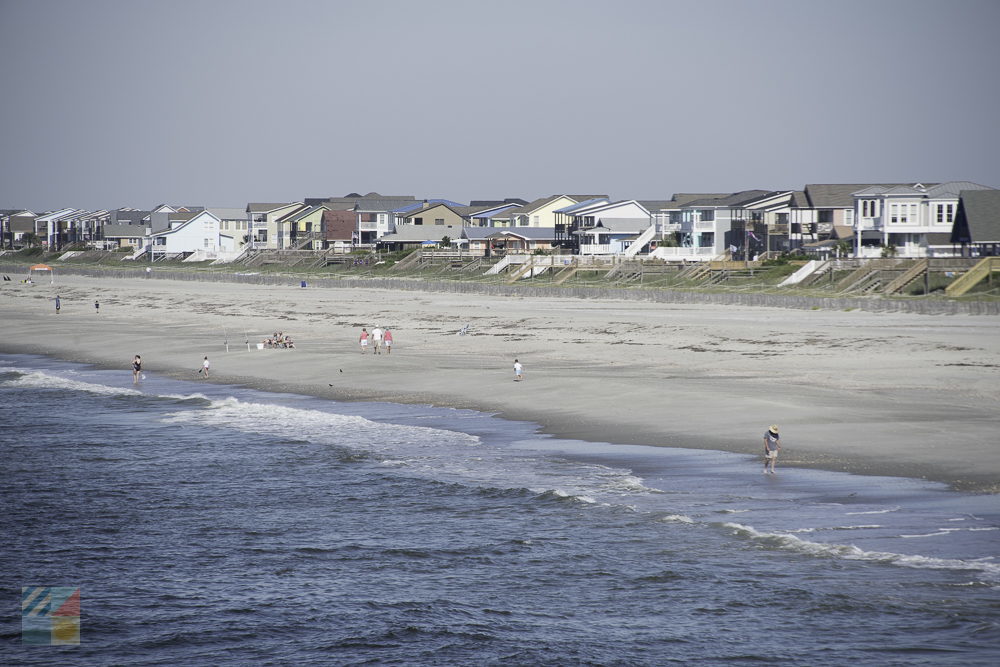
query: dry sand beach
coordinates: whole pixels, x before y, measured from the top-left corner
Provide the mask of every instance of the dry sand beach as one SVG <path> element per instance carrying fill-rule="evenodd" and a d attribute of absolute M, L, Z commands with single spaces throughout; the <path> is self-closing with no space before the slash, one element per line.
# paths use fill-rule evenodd
<path fill-rule="evenodd" d="M 584 440 L 759 453 L 763 431 L 773 422 L 781 425 L 784 446 L 778 472 L 802 465 L 858 473 L 919 477 L 946 482 L 962 490 L 1000 491 L 1000 318 L 660 304 L 598 300 L 502 297 L 373 289 L 300 288 L 291 278 L 287 287 L 161 280 L 104 279 L 59 275 L 54 285 L 4 282 L 0 295 L 3 352 L 40 354 L 129 371 L 132 354 L 142 354 L 145 371 L 193 379 L 205 354 L 211 359 L 211 381 L 338 399 L 419 403 L 474 409 L 540 424 L 544 432 Z M 396 341 L 391 355 L 360 354 L 357 340 L 362 327 L 390 327 Z M 277 330 L 292 335 L 298 349 L 257 349 L 255 344 Z M 513 359 L 524 363 L 525 382 L 513 382 Z M 61 312 L 56 314 L 53 299 L 61 296 Z M 760 474 L 756 458 L 747 473 Z M 468 322 L 469 335 L 456 334 Z"/>

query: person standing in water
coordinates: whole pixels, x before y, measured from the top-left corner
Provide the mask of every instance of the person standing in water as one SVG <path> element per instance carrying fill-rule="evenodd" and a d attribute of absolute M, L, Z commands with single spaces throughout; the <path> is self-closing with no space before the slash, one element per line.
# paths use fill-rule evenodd
<path fill-rule="evenodd" d="M 134 384 L 137 384 L 140 378 L 141 372 L 141 357 L 137 353 L 134 357 L 132 364 L 133 376 L 133 380 Z"/>
<path fill-rule="evenodd" d="M 779 429 L 778 425 L 771 425 L 765 433 L 763 437 L 764 447 L 764 473 L 775 474 L 774 468 L 777 459 L 778 453 L 781 448 L 780 443 Z"/>

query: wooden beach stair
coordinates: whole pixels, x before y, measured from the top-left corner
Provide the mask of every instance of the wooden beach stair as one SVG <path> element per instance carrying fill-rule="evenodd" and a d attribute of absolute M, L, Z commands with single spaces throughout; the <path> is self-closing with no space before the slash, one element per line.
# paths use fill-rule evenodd
<path fill-rule="evenodd" d="M 992 275 L 993 272 L 1000 271 L 1000 257 L 986 257 L 979 262 L 949 285 L 945 290 L 946 295 L 950 297 L 955 297 L 963 295 L 974 287 L 985 278 Z"/>
<path fill-rule="evenodd" d="M 929 267 L 929 260 L 925 258 L 916 261 L 900 275 L 891 281 L 883 290 L 883 294 L 892 294 L 900 292 L 907 286 L 926 272 Z"/>

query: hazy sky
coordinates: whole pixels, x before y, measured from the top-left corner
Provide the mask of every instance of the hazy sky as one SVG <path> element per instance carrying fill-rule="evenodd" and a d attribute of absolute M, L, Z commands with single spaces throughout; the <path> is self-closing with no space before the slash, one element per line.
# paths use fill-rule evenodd
<path fill-rule="evenodd" d="M 1000 3 L 995 0 L 691 0 L 489 0 L 281 0 L 0 0 L 0 208 L 148 208 L 160 202 L 229 207 L 368 191 L 460 200 L 543 196 L 556 193 L 605 193 L 617 198 L 667 199 L 674 193 L 800 188 L 807 183 L 969 180 L 1000 188 Z"/>

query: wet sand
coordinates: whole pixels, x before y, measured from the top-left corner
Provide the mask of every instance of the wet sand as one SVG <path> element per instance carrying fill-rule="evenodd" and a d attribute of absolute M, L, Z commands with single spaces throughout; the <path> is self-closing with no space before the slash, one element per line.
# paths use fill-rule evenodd
<path fill-rule="evenodd" d="M 291 278 L 287 287 L 148 279 L 104 279 L 59 275 L 55 285 L 4 282 L 0 294 L 2 352 L 40 354 L 129 371 L 132 354 L 142 354 L 145 370 L 193 380 L 205 354 L 212 362 L 210 381 L 348 400 L 376 400 L 468 408 L 539 423 L 546 433 L 585 440 L 759 453 L 763 431 L 773 422 L 781 425 L 783 449 L 778 468 L 805 466 L 867 474 L 919 477 L 946 482 L 959 489 L 998 492 L 1000 485 L 1000 317 L 941 316 L 541 298 L 500 297 L 373 289 L 300 288 Z M 395 339 L 392 355 L 359 354 L 358 336 L 362 327 L 391 328 Z M 257 349 L 255 344 L 277 330 L 292 335 L 298 349 Z M 524 363 L 524 382 L 513 382 L 514 358 Z M 53 298 L 60 294 L 62 310 L 56 315 Z M 467 323 L 469 335 L 456 334 Z"/>

